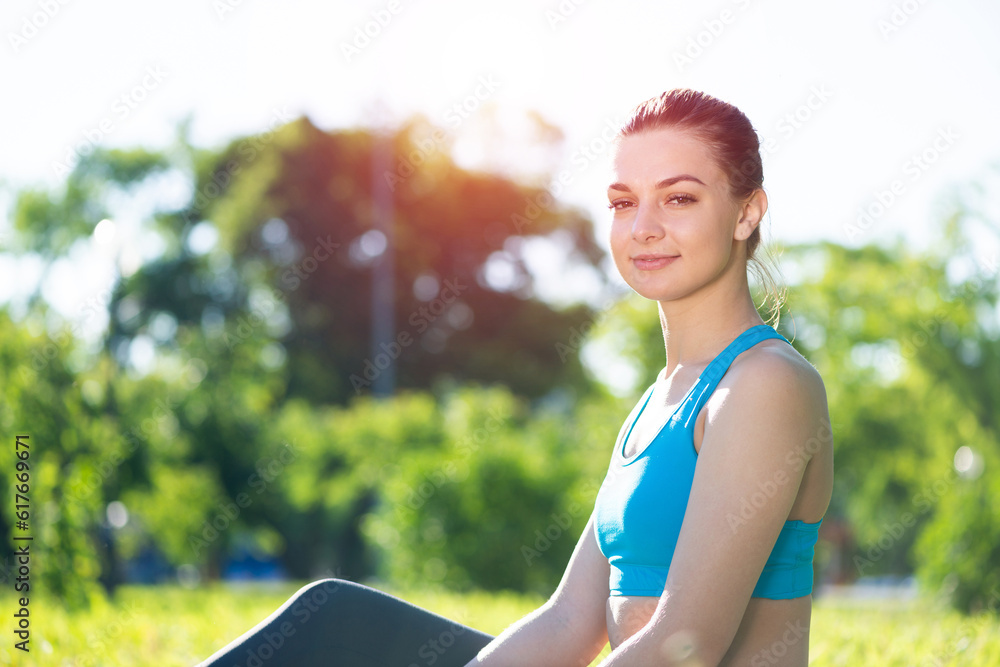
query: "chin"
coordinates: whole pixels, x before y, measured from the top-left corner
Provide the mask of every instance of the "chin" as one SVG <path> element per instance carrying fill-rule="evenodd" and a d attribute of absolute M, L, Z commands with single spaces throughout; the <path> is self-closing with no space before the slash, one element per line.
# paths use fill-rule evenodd
<path fill-rule="evenodd" d="M 630 287 L 639 295 L 652 301 L 671 301 L 685 296 L 686 292 L 677 289 L 676 286 L 668 286 L 660 284 L 652 284 L 648 281 L 632 281 L 626 280 Z"/>

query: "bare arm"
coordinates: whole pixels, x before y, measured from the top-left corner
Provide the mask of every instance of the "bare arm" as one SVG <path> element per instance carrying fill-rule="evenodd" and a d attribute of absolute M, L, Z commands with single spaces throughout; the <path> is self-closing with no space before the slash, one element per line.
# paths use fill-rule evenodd
<path fill-rule="evenodd" d="M 689 644 L 701 665 L 717 665 L 724 657 L 738 629 L 759 576 L 799 492 L 808 453 L 804 446 L 828 420 L 825 392 L 820 378 L 810 366 L 773 355 L 760 355 L 747 360 L 710 406 L 689 501 L 663 594 L 650 622 L 615 650 L 601 666 L 679 664 L 670 652 Z M 750 497 L 756 498 L 749 518 L 741 512 Z M 763 489 L 767 489 L 766 502 L 756 502 Z"/>
<path fill-rule="evenodd" d="M 605 607 L 608 595 L 609 565 L 598 547 L 594 530 L 594 520 L 592 515 L 577 544 L 559 585 L 549 600 L 541 607 L 509 627 L 481 651 L 466 667 L 530 667 L 534 665 L 549 667 L 585 667 L 596 657 L 607 642 Z"/>

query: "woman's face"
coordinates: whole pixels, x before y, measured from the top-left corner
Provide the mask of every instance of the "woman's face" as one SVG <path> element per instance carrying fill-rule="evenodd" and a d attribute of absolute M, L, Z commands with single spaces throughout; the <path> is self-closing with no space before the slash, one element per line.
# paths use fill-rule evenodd
<path fill-rule="evenodd" d="M 626 283 L 642 296 L 662 302 L 684 298 L 739 270 L 745 278 L 747 260 L 737 251 L 738 241 L 748 238 L 759 219 L 747 225 L 745 208 L 732 199 L 727 178 L 706 145 L 684 130 L 665 128 L 643 132 L 620 139 L 614 159 L 614 181 L 608 189 L 608 197 L 613 213 L 610 244 L 616 265 Z"/>

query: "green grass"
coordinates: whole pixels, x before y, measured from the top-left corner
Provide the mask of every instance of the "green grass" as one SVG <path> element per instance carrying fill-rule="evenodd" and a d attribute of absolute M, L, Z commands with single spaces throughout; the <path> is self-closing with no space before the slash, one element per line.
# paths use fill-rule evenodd
<path fill-rule="evenodd" d="M 218 585 L 190 591 L 175 587 L 128 587 L 121 589 L 115 603 L 102 603 L 86 612 L 71 614 L 41 597 L 31 599 L 31 653 L 14 650 L 10 612 L 14 602 L 9 595 L 1 597 L 0 665 L 63 667 L 135 665 L 192 666 L 267 616 L 298 588 L 298 583 L 267 586 L 224 587 Z M 975 667 L 1000 665 L 1000 620 L 992 616 L 967 617 L 918 602 L 873 602 L 843 601 L 820 598 L 814 606 L 810 648 L 811 664 L 818 666 L 941 667 L 952 666 Z M 493 634 L 542 603 L 542 598 L 510 594 L 456 594 L 427 591 L 405 592 L 394 591 L 414 603 Z"/>

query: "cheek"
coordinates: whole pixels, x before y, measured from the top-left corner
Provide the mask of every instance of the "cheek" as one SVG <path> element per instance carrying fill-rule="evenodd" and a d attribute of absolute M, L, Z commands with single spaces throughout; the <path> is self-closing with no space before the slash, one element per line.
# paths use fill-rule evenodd
<path fill-rule="evenodd" d="M 628 230 L 626 225 L 619 221 L 613 221 L 609 233 L 609 245 L 613 255 L 616 256 L 623 251 L 628 241 Z"/>
<path fill-rule="evenodd" d="M 612 225 L 609 237 L 609 244 L 612 258 L 617 268 L 621 271 L 628 263 L 629 246 L 633 242 L 630 225 L 625 222 L 615 222 Z"/>
<path fill-rule="evenodd" d="M 726 213 L 721 211 L 705 210 L 703 214 L 685 221 L 688 224 L 680 225 L 675 229 L 679 238 L 683 238 L 690 248 L 710 251 L 729 247 L 732 242 L 732 230 L 726 222 Z"/>

